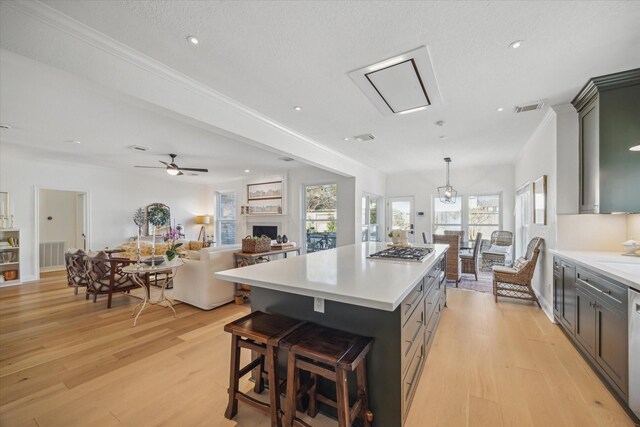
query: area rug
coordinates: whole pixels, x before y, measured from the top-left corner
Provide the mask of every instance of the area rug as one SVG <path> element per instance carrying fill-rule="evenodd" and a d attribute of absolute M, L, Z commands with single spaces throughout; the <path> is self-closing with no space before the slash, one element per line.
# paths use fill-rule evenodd
<path fill-rule="evenodd" d="M 161 288 L 154 286 L 150 286 L 150 301 L 157 301 L 160 297 L 161 292 Z M 144 290 L 141 288 L 137 288 L 132 290 L 131 290 L 129 295 L 139 299 L 144 299 Z M 165 290 L 165 295 L 172 301 L 174 306 L 182 303 L 174 299 L 172 295 L 173 290 L 170 289 Z M 168 302 L 164 301 L 159 305 L 167 306 Z"/>
<path fill-rule="evenodd" d="M 476 291 L 486 293 L 493 293 L 493 272 L 479 271 L 478 277 L 478 281 L 475 280 L 475 276 L 471 274 L 462 274 L 461 278 L 458 285 L 458 288 Z M 455 288 L 455 284 L 451 281 L 447 281 L 447 286 Z"/>

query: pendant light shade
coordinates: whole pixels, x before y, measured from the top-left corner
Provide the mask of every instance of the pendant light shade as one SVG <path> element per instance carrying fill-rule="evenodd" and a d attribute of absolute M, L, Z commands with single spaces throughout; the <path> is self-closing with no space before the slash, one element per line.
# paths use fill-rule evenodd
<path fill-rule="evenodd" d="M 446 163 L 446 185 L 438 187 L 438 192 L 439 198 L 442 203 L 455 204 L 457 200 L 457 192 L 450 184 L 450 168 L 451 158 L 448 157 L 443 159 Z"/>

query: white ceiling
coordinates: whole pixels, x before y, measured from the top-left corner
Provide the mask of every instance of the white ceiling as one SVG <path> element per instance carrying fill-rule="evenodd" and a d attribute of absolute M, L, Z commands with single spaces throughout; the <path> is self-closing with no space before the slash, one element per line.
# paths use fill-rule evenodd
<path fill-rule="evenodd" d="M 194 121 L 190 121 L 174 113 L 162 110 L 51 67 L 3 50 L 0 59 L 0 85 L 2 92 L 0 99 L 0 121 L 13 125 L 12 129 L 2 131 L 3 140 L 38 150 L 42 157 L 133 170 L 133 165 L 162 166 L 158 160 L 169 161 L 168 153 L 178 154 L 177 165 L 184 167 L 208 168 L 210 172 L 192 176 L 182 176 L 169 178 L 195 182 L 222 182 L 240 178 L 275 175 L 304 165 L 298 162 L 284 162 L 278 159 L 282 156 L 221 135 Z M 165 178 L 169 177 L 163 169 L 135 169 L 136 173 Z M 134 144 L 152 148 L 145 153 L 129 150 Z M 81 144 L 71 143 L 77 139 Z"/>
<path fill-rule="evenodd" d="M 451 156 L 457 165 L 510 163 L 545 114 L 543 110 L 516 115 L 511 112 L 515 105 L 545 99 L 548 105 L 569 102 L 589 77 L 640 67 L 640 2 L 563 2 L 559 1 L 539 2 L 376 2 L 354 1 L 332 2 L 249 1 L 223 2 L 187 1 L 68 1 L 45 1 L 50 6 L 175 69 L 317 141 L 384 172 L 441 168 L 444 155 Z M 383 117 L 349 78 L 346 73 L 421 46 L 428 44 L 444 105 L 410 115 Z M 342 138 L 369 132 L 377 135 L 375 142 L 359 143 Z M 190 33 L 199 37 L 200 45 L 192 46 L 185 39 Z M 509 43 L 520 38 L 525 41 L 518 50 L 508 48 Z M 447 121 L 444 127 L 435 126 L 437 120 Z M 293 111 L 294 104 L 303 106 L 303 111 Z"/>

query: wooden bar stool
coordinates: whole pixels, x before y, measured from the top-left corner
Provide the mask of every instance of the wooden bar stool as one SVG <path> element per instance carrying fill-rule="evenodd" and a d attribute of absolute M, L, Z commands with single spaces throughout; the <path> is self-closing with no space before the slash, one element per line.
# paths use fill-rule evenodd
<path fill-rule="evenodd" d="M 308 371 L 311 376 L 311 384 L 308 391 L 309 399 L 308 414 L 314 418 L 318 413 L 317 402 L 324 403 L 337 409 L 339 427 L 349 427 L 356 418 L 360 418 L 363 426 L 370 427 L 373 415 L 368 406 L 366 375 L 366 357 L 374 339 L 320 326 L 312 323 L 306 323 L 281 341 L 281 346 L 289 350 L 287 370 L 287 394 L 284 418 L 284 426 L 291 427 L 295 417 L 297 390 L 299 386 L 299 370 Z M 318 375 L 336 383 L 337 402 L 318 393 Z M 355 371 L 356 375 L 358 396 L 353 406 L 349 405 L 347 373 Z"/>
<path fill-rule="evenodd" d="M 257 311 L 225 325 L 224 330 L 232 334 L 231 360 L 229 386 L 229 399 L 225 417 L 231 420 L 237 413 L 238 399 L 265 412 L 270 413 L 272 426 L 279 426 L 281 414 L 280 403 L 280 390 L 283 385 L 279 380 L 277 372 L 277 351 L 280 340 L 305 323 L 300 321 L 283 316 Z M 239 390 L 239 379 L 255 369 L 259 369 L 254 388 L 255 393 L 262 393 L 264 389 L 264 379 L 267 378 L 269 383 L 269 404 L 264 403 L 244 393 Z M 240 352 L 242 348 L 254 351 L 259 356 L 244 367 L 240 368 Z M 265 374 L 265 361 L 267 366 L 267 370 Z"/>

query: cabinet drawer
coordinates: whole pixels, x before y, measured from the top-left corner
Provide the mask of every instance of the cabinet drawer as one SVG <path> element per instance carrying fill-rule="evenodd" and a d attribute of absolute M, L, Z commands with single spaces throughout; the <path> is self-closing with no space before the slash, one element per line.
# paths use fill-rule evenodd
<path fill-rule="evenodd" d="M 414 310 L 424 294 L 425 281 L 423 277 L 414 288 L 407 296 L 403 301 L 401 305 L 401 310 L 402 316 L 401 321 L 403 325 L 407 322 L 407 320 Z"/>
<path fill-rule="evenodd" d="M 438 302 L 443 292 L 440 290 L 435 288 L 431 288 L 433 289 L 425 296 L 426 312 L 426 317 L 427 321 L 428 321 L 436 308 L 437 308 Z"/>
<path fill-rule="evenodd" d="M 419 306 L 415 309 L 405 325 L 402 329 L 401 335 L 402 339 L 402 362 L 403 372 L 408 363 L 410 357 L 413 353 L 415 348 L 415 343 L 419 342 L 421 337 L 424 335 L 424 327 L 426 323 L 425 312 L 425 307 L 424 300 L 421 300 Z"/>
<path fill-rule="evenodd" d="M 418 383 L 425 358 L 425 347 L 424 338 L 418 343 L 417 351 L 414 353 L 406 373 L 404 375 L 402 387 L 403 418 L 407 416 L 411 403 L 414 394 Z"/>
<path fill-rule="evenodd" d="M 580 267 L 576 267 L 576 281 L 579 285 L 583 285 L 592 292 L 596 292 L 596 294 L 615 308 L 626 309 L 627 304 L 628 292 L 627 288 L 608 280 Z"/>

